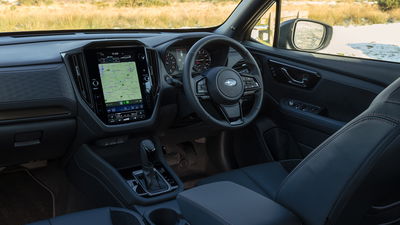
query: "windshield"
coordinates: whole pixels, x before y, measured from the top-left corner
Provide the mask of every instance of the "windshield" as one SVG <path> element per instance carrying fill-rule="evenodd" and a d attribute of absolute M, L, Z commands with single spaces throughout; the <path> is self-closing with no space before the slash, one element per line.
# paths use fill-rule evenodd
<path fill-rule="evenodd" d="M 99 29 L 161 29 L 210 27 L 219 25 L 225 21 L 240 1 L 234 0 L 113 0 L 22 0 L 0 0 L 0 32 L 51 30 Z"/>

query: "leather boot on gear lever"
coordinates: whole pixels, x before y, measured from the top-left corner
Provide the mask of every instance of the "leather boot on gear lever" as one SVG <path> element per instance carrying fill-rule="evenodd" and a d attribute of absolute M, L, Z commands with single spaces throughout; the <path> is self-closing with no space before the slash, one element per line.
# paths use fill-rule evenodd
<path fill-rule="evenodd" d="M 140 144 L 140 152 L 142 164 L 143 176 L 143 178 L 144 184 L 148 192 L 156 192 L 161 191 L 168 188 L 168 186 L 165 181 L 156 170 L 154 166 L 154 163 L 156 159 L 156 148 L 154 144 L 151 140 L 145 139 L 147 140 L 143 140 Z"/>

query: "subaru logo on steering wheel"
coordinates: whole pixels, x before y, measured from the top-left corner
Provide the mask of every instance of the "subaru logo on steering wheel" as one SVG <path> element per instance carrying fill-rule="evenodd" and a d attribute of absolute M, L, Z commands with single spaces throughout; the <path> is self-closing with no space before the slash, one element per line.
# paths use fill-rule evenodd
<path fill-rule="evenodd" d="M 236 86 L 237 85 L 237 81 L 234 79 L 227 79 L 224 83 L 226 86 L 231 87 Z"/>

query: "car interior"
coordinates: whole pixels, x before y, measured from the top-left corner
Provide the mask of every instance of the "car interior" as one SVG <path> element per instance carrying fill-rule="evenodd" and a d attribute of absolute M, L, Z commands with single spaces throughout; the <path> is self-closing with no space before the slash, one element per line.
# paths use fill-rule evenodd
<path fill-rule="evenodd" d="M 13 225 L 233 225 L 334 225 L 400 224 L 400 150 L 400 64 L 396 63 L 281 49 L 278 45 L 293 46 L 293 23 L 276 25 L 274 46 L 266 47 L 250 37 L 251 30 L 273 1 L 243 0 L 224 23 L 217 27 L 173 30 L 126 30 L 46 31 L 31 33 L 1 33 L 0 41 L 0 224 Z M 330 40 L 332 31 L 327 25 L 321 47 Z"/>

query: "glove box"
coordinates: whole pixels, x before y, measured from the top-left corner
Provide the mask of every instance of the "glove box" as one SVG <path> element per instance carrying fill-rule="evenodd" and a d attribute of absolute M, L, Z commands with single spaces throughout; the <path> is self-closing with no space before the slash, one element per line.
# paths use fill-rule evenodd
<path fill-rule="evenodd" d="M 57 158 L 62 156 L 69 146 L 74 137 L 75 133 L 76 123 L 75 119 L 63 119 L 61 120 L 51 120 L 47 121 L 23 123 L 0 125 L 0 166 L 5 166 L 18 164 L 36 160 L 44 160 Z"/>

